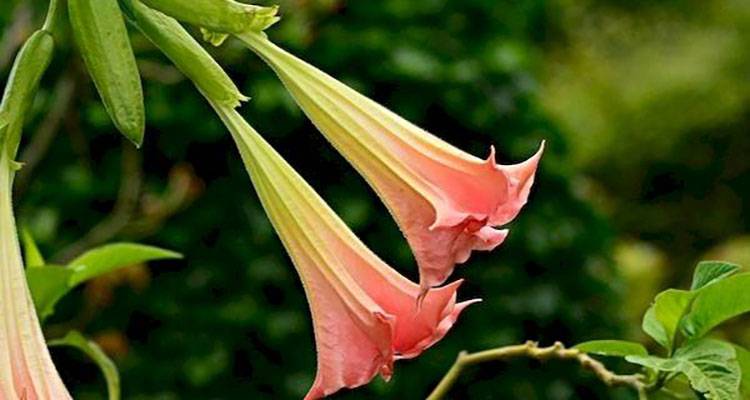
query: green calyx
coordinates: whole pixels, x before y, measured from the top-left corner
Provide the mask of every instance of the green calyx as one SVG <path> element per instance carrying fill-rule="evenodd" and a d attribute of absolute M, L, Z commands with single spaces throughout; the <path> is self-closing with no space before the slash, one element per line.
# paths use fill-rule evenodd
<path fill-rule="evenodd" d="M 230 0 L 194 0 L 190 1 L 178 0 L 142 0 L 146 5 L 177 19 L 212 31 L 237 34 L 251 31 L 261 32 L 274 24 L 280 19 L 277 14 L 279 6 L 265 7 L 245 4 Z"/>

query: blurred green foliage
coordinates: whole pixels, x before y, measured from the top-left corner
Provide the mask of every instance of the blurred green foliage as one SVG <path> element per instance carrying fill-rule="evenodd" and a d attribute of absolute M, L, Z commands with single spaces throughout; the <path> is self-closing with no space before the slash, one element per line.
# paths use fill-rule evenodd
<path fill-rule="evenodd" d="M 743 0 L 682 1 L 454 0 L 281 0 L 283 20 L 268 32 L 279 44 L 461 148 L 482 156 L 491 142 L 497 145 L 502 163 L 517 162 L 529 156 L 544 138 L 549 144 L 530 204 L 513 224 L 508 242 L 491 254 L 477 254 L 455 274 L 466 279 L 461 298 L 482 297 L 484 302 L 469 308 L 446 338 L 418 359 L 397 363 L 394 380 L 335 396 L 339 398 L 421 398 L 429 391 L 460 352 L 532 340 L 574 342 L 620 336 L 630 315 L 641 316 L 647 304 L 624 302 L 643 281 L 656 290 L 666 282 L 684 279 L 671 265 L 685 266 L 720 242 L 747 231 L 748 134 L 748 13 Z M 23 143 L 22 157 L 28 164 L 17 180 L 17 202 L 21 220 L 55 262 L 68 261 L 88 248 L 115 239 L 150 243 L 183 252 L 185 260 L 134 267 L 94 281 L 59 304 L 57 316 L 47 325 L 47 337 L 59 337 L 72 327 L 85 332 L 113 357 L 121 370 L 124 399 L 300 398 L 311 384 L 316 367 L 310 320 L 300 283 L 258 202 L 228 134 L 192 86 L 141 35 L 131 32 L 145 86 L 147 121 L 145 147 L 138 153 L 119 138 L 86 75 L 68 35 L 45 80 Z M 241 111 L 331 204 L 374 251 L 407 276 L 416 279 L 416 266 L 397 228 L 373 193 L 302 115 L 271 72 L 250 53 L 232 41 L 213 51 L 251 100 Z M 633 398 L 626 389 L 610 391 L 589 375 L 564 363 L 515 362 L 468 371 L 454 391 L 455 398 L 517 398 L 530 399 Z M 40 23 L 46 4 L 43 0 L 11 0 L 0 3 L 0 73 L 7 75 L 8 61 L 21 41 Z M 56 349 L 52 354 L 77 399 L 99 399 L 106 392 L 97 370 L 70 352 Z M 612 260 L 617 231 L 630 240 L 616 241 L 622 274 Z"/>

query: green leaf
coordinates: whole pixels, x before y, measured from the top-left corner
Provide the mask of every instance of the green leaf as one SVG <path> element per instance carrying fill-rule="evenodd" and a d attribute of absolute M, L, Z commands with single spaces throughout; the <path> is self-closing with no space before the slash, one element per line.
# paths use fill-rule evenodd
<path fill-rule="evenodd" d="M 67 267 L 53 266 L 45 266 L 26 269 L 27 279 L 39 318 L 43 321 L 53 313 L 56 303 L 71 290 L 81 283 L 121 268 L 144 262 L 163 259 L 175 259 L 183 257 L 178 253 L 156 247 L 129 243 L 120 243 L 100 247 L 87 252 L 70 263 Z"/>
<path fill-rule="evenodd" d="M 750 351 L 740 346 L 734 345 L 735 353 L 736 351 L 737 360 L 740 366 L 741 372 L 741 394 L 743 399 L 750 399 Z"/>
<path fill-rule="evenodd" d="M 647 350 L 641 344 L 633 342 L 618 340 L 596 340 L 578 344 L 574 348 L 586 353 L 608 356 L 625 357 L 623 356 L 634 355 L 644 356 L 648 355 Z"/>
<path fill-rule="evenodd" d="M 746 312 L 750 311 L 750 273 L 743 273 L 726 278 L 701 289 L 694 301 L 689 312 L 685 317 L 682 331 L 689 337 L 701 337 L 715 327 L 725 321 Z"/>
<path fill-rule="evenodd" d="M 43 266 L 41 267 L 29 268 L 25 270 L 27 280 L 39 319 L 43 321 L 48 317 L 53 314 L 55 305 L 71 288 L 69 284 L 73 271 L 67 268 L 59 266 Z"/>
<path fill-rule="evenodd" d="M 702 394 L 708 399 L 719 400 L 727 400 L 740 399 L 740 390 L 741 372 L 734 347 L 728 343 L 710 339 L 705 339 L 689 343 L 676 351 L 674 357 L 668 359 L 652 356 L 627 356 L 626 361 L 659 371 L 684 374 L 688 379 L 693 389 Z"/>
<path fill-rule="evenodd" d="M 652 304 L 644 315 L 642 323 L 642 330 L 646 333 L 664 348 L 669 347 L 669 339 L 665 330 L 661 323 L 660 323 L 656 317 L 654 304 Z"/>
<path fill-rule="evenodd" d="M 100 247 L 87 252 L 69 263 L 74 272 L 70 282 L 71 287 L 85 281 L 102 275 L 117 269 L 128 266 L 149 261 L 164 259 L 178 259 L 182 257 L 181 254 L 156 247 L 130 243 L 118 243 Z"/>
<path fill-rule="evenodd" d="M 37 245 L 28 229 L 22 228 L 20 231 L 23 244 L 26 268 L 32 268 L 44 266 L 46 264 L 44 258 L 39 250 Z"/>
<path fill-rule="evenodd" d="M 76 331 L 70 331 L 66 336 L 60 339 L 49 341 L 48 346 L 66 346 L 76 348 L 84 353 L 96 363 L 101 370 L 106 380 L 109 396 L 109 400 L 120 400 L 120 380 L 119 373 L 115 364 L 103 351 L 96 343 L 87 339 L 80 333 Z"/>
<path fill-rule="evenodd" d="M 726 278 L 738 272 L 742 268 L 738 265 L 720 261 L 701 261 L 696 268 L 694 274 L 691 290 L 695 290 L 699 289 Z"/>
<path fill-rule="evenodd" d="M 672 351 L 676 335 L 682 318 L 687 312 L 697 292 L 695 292 L 673 289 L 669 289 L 659 294 L 655 299 L 654 303 L 644 316 L 642 326 L 645 332 L 670 352 Z"/>

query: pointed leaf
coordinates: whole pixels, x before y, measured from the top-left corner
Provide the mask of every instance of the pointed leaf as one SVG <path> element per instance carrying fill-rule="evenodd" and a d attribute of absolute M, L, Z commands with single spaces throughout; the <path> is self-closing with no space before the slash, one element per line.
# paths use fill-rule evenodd
<path fill-rule="evenodd" d="M 596 340 L 578 344 L 574 348 L 586 353 L 608 356 L 613 356 L 622 357 L 630 355 L 646 356 L 648 353 L 644 346 L 639 343 L 619 340 Z"/>
<path fill-rule="evenodd" d="M 46 264 L 44 258 L 39 250 L 37 245 L 28 229 L 22 228 L 20 231 L 23 244 L 26 268 L 31 268 L 44 266 Z"/>
<path fill-rule="evenodd" d="M 728 277 L 738 272 L 742 268 L 738 265 L 720 261 L 701 261 L 696 268 L 694 274 L 691 290 L 699 289 Z"/>
<path fill-rule="evenodd" d="M 117 269 L 149 261 L 165 259 L 178 259 L 182 257 L 181 254 L 156 247 L 130 243 L 118 243 L 100 247 L 87 252 L 69 263 L 69 267 L 74 271 L 69 285 L 74 286 L 82 282 L 107 273 Z"/>
<path fill-rule="evenodd" d="M 95 342 L 88 340 L 80 333 L 76 331 L 70 331 L 66 336 L 60 339 L 54 340 L 48 342 L 48 346 L 64 346 L 73 347 L 83 352 L 96 363 L 104 375 L 108 387 L 109 400 L 120 400 L 120 379 L 118 369 L 114 363 Z"/>
<path fill-rule="evenodd" d="M 652 356 L 627 356 L 626 360 L 632 363 L 644 366 L 658 371 L 680 373 L 686 375 L 694 390 L 704 395 L 707 399 L 718 400 L 729 400 L 740 399 L 740 369 L 735 350 L 730 344 L 716 340 L 704 339 L 689 344 L 677 350 L 673 358 L 663 358 Z"/>
<path fill-rule="evenodd" d="M 689 313 L 685 317 L 682 331 L 689 337 L 701 337 L 715 327 L 729 319 L 750 311 L 750 273 L 743 273 L 726 278 L 701 289 L 694 301 Z"/>
<path fill-rule="evenodd" d="M 42 322 L 48 317 L 53 314 L 56 303 L 70 290 L 69 281 L 73 273 L 70 269 L 59 266 L 43 266 L 41 267 L 29 268 L 25 270 L 27 280 L 35 307 L 39 317 Z"/>

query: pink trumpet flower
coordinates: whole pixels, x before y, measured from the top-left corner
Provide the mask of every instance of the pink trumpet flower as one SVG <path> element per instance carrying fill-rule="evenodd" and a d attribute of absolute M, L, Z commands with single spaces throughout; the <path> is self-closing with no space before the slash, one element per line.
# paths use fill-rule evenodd
<path fill-rule="evenodd" d="M 312 314 L 317 354 L 317 376 L 305 399 L 317 399 L 331 394 L 342 388 L 353 388 L 366 384 L 379 374 L 386 380 L 392 375 L 394 360 L 415 357 L 442 338 L 452 326 L 463 309 L 474 301 L 456 303 L 456 292 L 461 282 L 427 291 L 419 306 L 420 287 L 393 270 L 366 247 L 324 201 L 236 111 L 228 107 L 212 104 L 231 132 L 266 211 L 289 254 L 303 283 Z"/>
<path fill-rule="evenodd" d="M 63 400 L 71 398 L 53 364 L 44 339 L 26 281 L 12 208 L 11 191 L 14 168 L 7 152 L 0 147 L 0 400 Z"/>
<path fill-rule="evenodd" d="M 455 266 L 468 260 L 473 250 L 492 250 L 503 242 L 509 231 L 495 228 L 511 222 L 527 201 L 543 148 L 525 162 L 514 165 L 496 164 L 494 147 L 486 160 L 471 156 L 412 124 L 375 102 L 275 45 L 262 34 L 248 33 L 238 37 L 271 66 L 311 120 L 333 145 L 364 177 L 385 203 L 406 237 L 414 253 L 420 272 L 420 283 L 423 289 L 440 285 L 449 277 Z"/>

